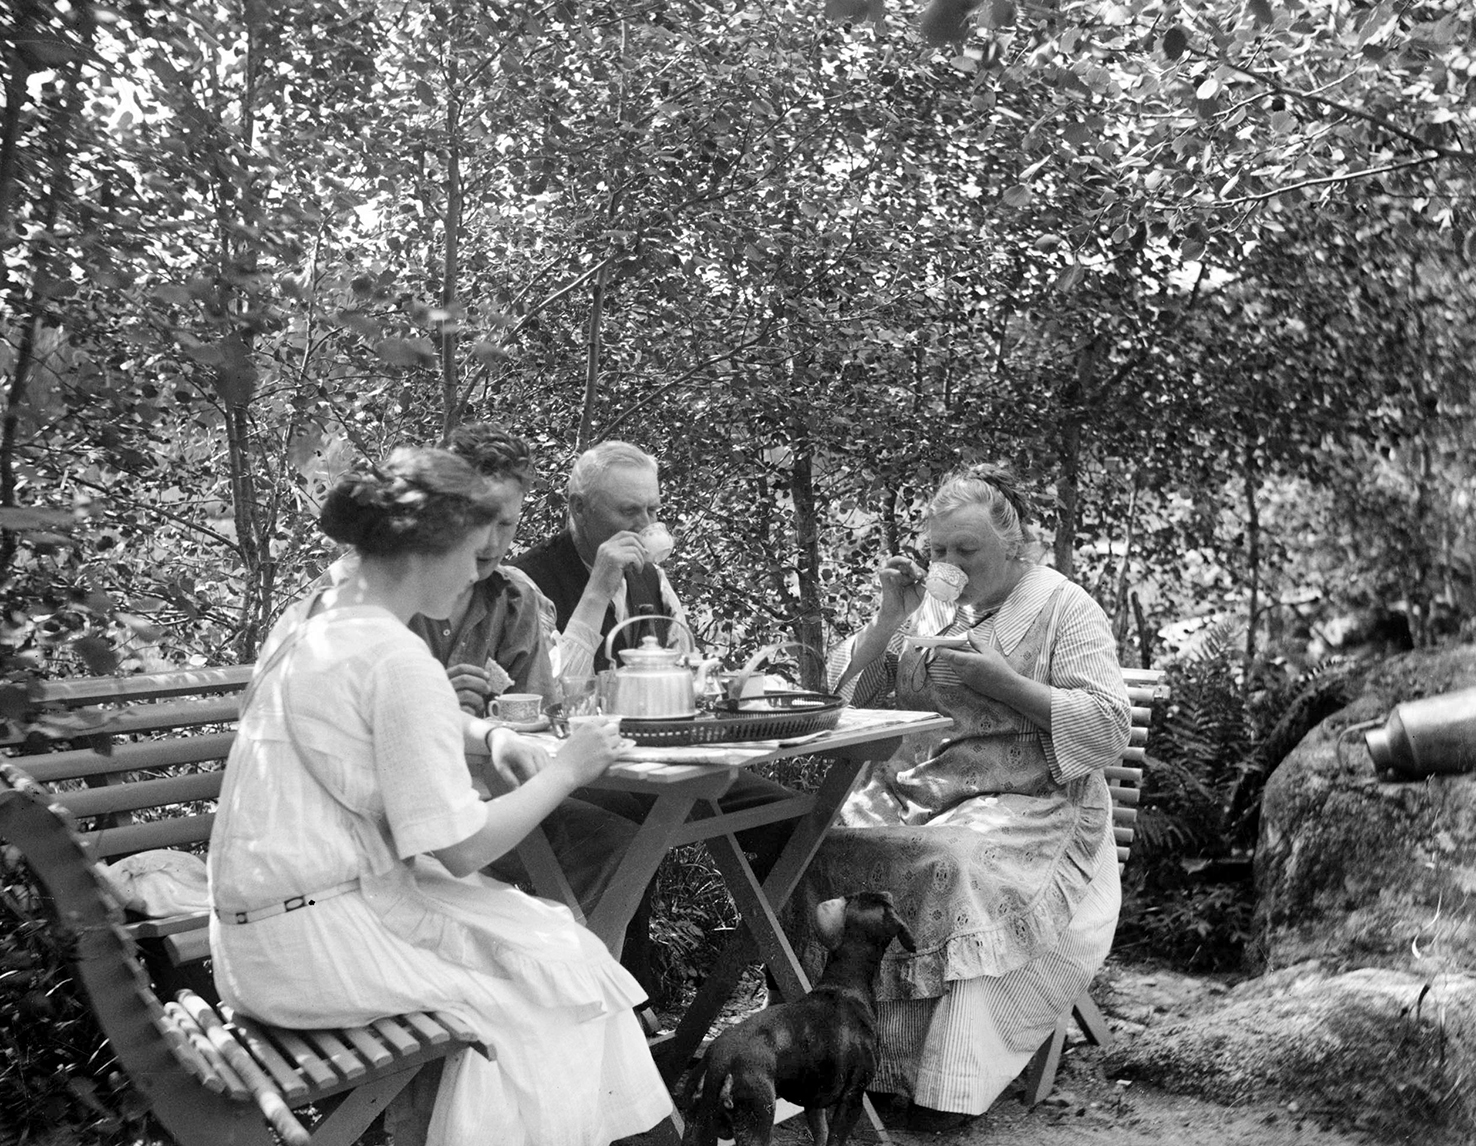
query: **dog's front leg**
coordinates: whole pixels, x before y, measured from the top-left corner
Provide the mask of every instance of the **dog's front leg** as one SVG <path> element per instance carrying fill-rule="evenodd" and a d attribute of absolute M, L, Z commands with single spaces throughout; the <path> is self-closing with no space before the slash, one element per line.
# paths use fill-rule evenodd
<path fill-rule="evenodd" d="M 804 1112 L 807 1123 L 815 1146 L 825 1146 L 827 1135 L 827 1115 L 824 1107 L 807 1107 Z"/>
<path fill-rule="evenodd" d="M 833 1113 L 828 1138 L 824 1140 L 824 1146 L 845 1146 L 848 1139 L 861 1112 L 864 1089 L 858 1087 L 843 1093 L 832 1109 Z M 822 1140 L 817 1136 L 816 1140 L 817 1146 L 821 1146 Z"/>

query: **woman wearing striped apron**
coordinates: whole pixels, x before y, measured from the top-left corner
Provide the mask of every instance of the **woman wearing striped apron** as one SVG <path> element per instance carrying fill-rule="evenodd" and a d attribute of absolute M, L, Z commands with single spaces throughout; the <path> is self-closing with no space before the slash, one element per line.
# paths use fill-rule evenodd
<path fill-rule="evenodd" d="M 894 947 L 884 961 L 877 993 L 883 1059 L 873 1089 L 911 1099 L 911 1122 L 918 1129 L 947 1129 L 983 1112 L 1016 1077 L 1105 959 L 1115 928 L 1121 896 L 1104 768 L 1118 759 L 1127 742 L 1131 714 L 1111 632 L 1102 610 L 1085 591 L 1033 559 L 1032 508 L 1003 469 L 978 465 L 949 477 L 930 502 L 927 521 L 931 576 L 905 556 L 889 557 L 880 568 L 882 602 L 874 619 L 831 656 L 832 684 L 857 705 L 875 705 L 894 690 L 897 707 L 942 712 L 955 720 L 948 731 L 910 736 L 890 760 L 874 766 L 853 792 L 797 894 L 793 915 L 801 929 L 819 900 L 860 890 L 889 890 L 917 943 L 913 954 Z M 823 960 L 823 951 L 806 937 L 802 945 L 812 970 Z"/>

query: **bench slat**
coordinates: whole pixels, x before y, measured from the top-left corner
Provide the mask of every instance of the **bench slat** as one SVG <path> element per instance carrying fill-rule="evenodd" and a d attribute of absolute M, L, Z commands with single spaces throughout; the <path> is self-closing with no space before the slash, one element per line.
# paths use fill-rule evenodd
<path fill-rule="evenodd" d="M 350 1080 L 361 1077 L 369 1071 L 366 1065 L 355 1056 L 338 1036 L 339 1032 L 335 1030 L 317 1029 L 306 1029 L 298 1032 L 328 1060 L 343 1077 Z"/>
<path fill-rule="evenodd" d="M 394 1018 L 375 1019 L 370 1025 L 393 1049 L 397 1055 L 404 1056 L 415 1052 L 420 1045 L 410 1032 Z"/>
<path fill-rule="evenodd" d="M 225 1087 L 225 1092 L 233 1099 L 244 1101 L 251 1099 L 251 1092 L 236 1072 L 225 1060 L 183 1005 L 172 1001 L 164 1004 L 165 1011 L 184 1034 L 192 1047 L 208 1064 L 211 1070 Z"/>
<path fill-rule="evenodd" d="M 125 709 L 101 713 L 102 719 L 96 727 L 87 729 L 90 735 L 126 735 L 214 724 L 235 724 L 239 717 L 240 697 L 230 696 L 194 702 L 146 704 Z"/>
<path fill-rule="evenodd" d="M 248 684 L 254 670 L 254 664 L 175 670 L 126 676 L 87 677 L 45 682 L 39 686 L 38 699 L 44 705 L 76 706 L 122 700 L 142 700 L 174 696 L 197 695 L 242 689 Z"/>
<path fill-rule="evenodd" d="M 87 845 L 93 858 L 103 859 L 155 848 L 162 848 L 208 842 L 215 813 L 203 813 L 187 817 L 176 817 L 147 823 L 133 824 L 81 833 L 82 838 Z"/>
<path fill-rule="evenodd" d="M 163 808 L 187 802 L 214 800 L 219 796 L 224 770 L 216 770 L 183 774 L 170 777 L 115 784 L 64 793 L 65 804 L 76 818 L 83 819 L 95 816 L 153 808 Z"/>
<path fill-rule="evenodd" d="M 1141 791 L 1134 787 L 1126 787 L 1116 784 L 1109 784 L 1109 793 L 1115 805 L 1120 805 L 1132 808 L 1137 806 L 1141 797 Z"/>
<path fill-rule="evenodd" d="M 455 1039 L 475 1045 L 486 1058 L 493 1058 L 491 1049 L 471 1026 L 454 1014 L 444 1011 L 436 1011 L 431 1013 L 435 1020 L 445 1027 Z"/>
<path fill-rule="evenodd" d="M 372 1034 L 368 1027 L 343 1028 L 340 1032 L 354 1048 L 362 1058 L 377 1068 L 385 1065 L 393 1060 L 394 1054 Z"/>
<path fill-rule="evenodd" d="M 256 1024 L 232 1013 L 229 1008 L 222 1005 L 219 1009 L 242 1042 L 287 1096 L 295 1099 L 305 1097 L 310 1093 L 310 1089 L 302 1073 L 291 1065 L 268 1040 Z"/>
<path fill-rule="evenodd" d="M 280 1049 L 290 1062 L 294 1063 L 311 1081 L 315 1089 L 329 1090 L 337 1084 L 338 1076 L 308 1043 L 296 1033 L 284 1029 L 263 1024 L 254 1024 L 257 1031 Z"/>
<path fill-rule="evenodd" d="M 202 929 L 165 936 L 163 944 L 173 966 L 183 966 L 208 959 L 211 955 L 208 930 Z"/>
<path fill-rule="evenodd" d="M 406 1022 L 427 1045 L 438 1045 L 450 1041 L 450 1033 L 427 1014 L 420 1012 L 414 1012 L 399 1017 Z"/>
<path fill-rule="evenodd" d="M 186 1071 L 214 1093 L 224 1094 L 227 1088 L 224 1080 L 217 1075 L 178 1022 L 174 1013 L 166 1009 L 159 1009 L 154 1017 L 155 1027 L 163 1035 L 175 1058 Z"/>
<path fill-rule="evenodd" d="M 136 939 L 149 938 L 157 938 L 178 933 L 208 928 L 209 918 L 206 912 L 192 912 L 151 918 L 127 924 L 124 930 Z"/>
<path fill-rule="evenodd" d="M 1130 784 L 1135 786 L 1141 784 L 1143 773 L 1142 769 L 1120 766 L 1109 766 L 1103 770 L 1109 782 L 1117 782 L 1123 784 Z"/>
<path fill-rule="evenodd" d="M 227 732 L 138 743 L 118 744 L 108 756 L 89 750 L 71 750 L 36 756 L 16 758 L 14 762 L 36 780 L 49 784 L 69 780 L 156 768 L 224 760 L 228 755 L 236 733 Z"/>

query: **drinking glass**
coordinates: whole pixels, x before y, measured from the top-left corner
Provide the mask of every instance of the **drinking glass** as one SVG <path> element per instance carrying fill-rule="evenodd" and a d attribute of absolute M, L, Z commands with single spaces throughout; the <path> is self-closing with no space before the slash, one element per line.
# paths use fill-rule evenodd
<path fill-rule="evenodd" d="M 569 717 L 599 715 L 602 710 L 601 700 L 597 688 L 597 678 L 592 675 L 583 676 L 566 675 L 559 678 L 559 683 L 565 715 Z"/>

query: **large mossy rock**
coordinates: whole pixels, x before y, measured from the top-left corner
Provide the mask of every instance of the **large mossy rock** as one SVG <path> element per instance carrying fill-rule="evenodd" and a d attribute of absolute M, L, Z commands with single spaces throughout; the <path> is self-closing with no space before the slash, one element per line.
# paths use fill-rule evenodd
<path fill-rule="evenodd" d="M 1396 703 L 1476 685 L 1476 648 L 1465 646 L 1441 651 L 1408 653 L 1387 661 L 1368 672 L 1359 698 L 1309 733 L 1272 774 L 1264 792 L 1256 860 L 1256 952 L 1270 971 L 1315 959 L 1332 971 L 1364 967 L 1402 969 L 1417 977 L 1476 968 L 1476 774 L 1434 777 L 1416 782 L 1387 782 L 1376 776 L 1361 733 L 1382 722 Z"/>
<path fill-rule="evenodd" d="M 1366 1131 L 1376 1141 L 1443 1146 L 1470 1143 L 1476 1135 L 1476 1104 L 1469 1081 L 1476 1066 L 1476 975 L 1444 974 L 1433 981 L 1398 970 L 1370 969 L 1332 974 L 1313 962 L 1243 982 L 1199 1014 L 1148 1029 L 1115 1045 L 1102 1060 L 1110 1077 L 1146 1081 L 1163 1088 L 1231 1105 L 1272 1100 L 1294 1104 L 1295 1117 Z"/>
<path fill-rule="evenodd" d="M 1476 912 L 1476 773 L 1393 783 L 1376 776 L 1362 733 L 1382 723 L 1396 703 L 1476 685 L 1476 647 L 1402 654 L 1368 670 L 1352 703 L 1325 719 L 1286 756 L 1264 787 L 1256 861 L 1255 947 L 1266 972 L 1175 1021 L 1151 1026 L 1119 1044 L 1104 1060 L 1109 1072 L 1227 1103 L 1277 1098 L 1322 1121 L 1359 1126 L 1384 1142 L 1476 1143 Z"/>

